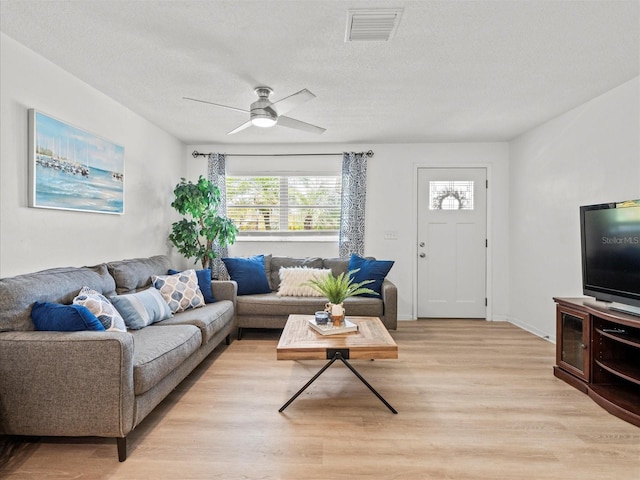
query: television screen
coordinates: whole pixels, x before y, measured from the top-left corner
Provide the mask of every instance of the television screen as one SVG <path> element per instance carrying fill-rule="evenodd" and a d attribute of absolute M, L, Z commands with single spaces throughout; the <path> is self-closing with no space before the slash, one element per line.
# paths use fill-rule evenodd
<path fill-rule="evenodd" d="M 583 270 L 583 288 L 586 295 L 594 296 L 600 300 L 619 302 L 634 305 L 640 305 L 640 200 L 627 202 L 604 204 L 581 207 L 582 250 Z"/>

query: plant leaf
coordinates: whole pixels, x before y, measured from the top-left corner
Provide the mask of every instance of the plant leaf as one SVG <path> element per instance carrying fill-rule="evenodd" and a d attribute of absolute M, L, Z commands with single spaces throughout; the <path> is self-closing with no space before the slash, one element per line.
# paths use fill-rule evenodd
<path fill-rule="evenodd" d="M 309 286 L 326 297 L 331 303 L 338 304 L 342 303 L 348 297 L 364 294 L 369 294 L 378 295 L 377 292 L 363 286 L 374 282 L 374 280 L 366 280 L 362 282 L 353 282 L 352 276 L 358 269 L 347 272 L 343 272 L 336 277 L 331 272 L 327 277 L 316 279 L 312 279 L 302 285 Z"/>

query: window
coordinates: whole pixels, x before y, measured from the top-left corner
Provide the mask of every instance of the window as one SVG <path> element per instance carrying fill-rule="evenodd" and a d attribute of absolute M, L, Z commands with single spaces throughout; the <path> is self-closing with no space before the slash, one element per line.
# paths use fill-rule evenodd
<path fill-rule="evenodd" d="M 474 181 L 429 181 L 430 201 L 429 210 L 474 210 Z"/>
<path fill-rule="evenodd" d="M 339 230 L 341 201 L 341 175 L 310 176 L 306 175 L 282 175 L 280 176 L 226 176 L 227 200 L 227 216 L 233 220 L 242 235 L 260 234 L 275 235 L 286 233 L 295 235 L 316 234 L 335 234 Z"/>

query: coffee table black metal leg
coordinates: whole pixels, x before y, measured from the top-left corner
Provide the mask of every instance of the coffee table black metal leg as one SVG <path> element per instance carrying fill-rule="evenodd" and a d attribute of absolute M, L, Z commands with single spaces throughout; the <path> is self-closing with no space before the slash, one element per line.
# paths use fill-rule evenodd
<path fill-rule="evenodd" d="M 360 379 L 362 383 L 368 387 L 372 393 L 376 395 L 392 413 L 397 414 L 398 412 L 378 393 L 347 360 L 342 357 L 340 353 L 335 354 L 355 375 Z"/>
<path fill-rule="evenodd" d="M 285 409 L 305 390 L 328 368 L 338 359 L 342 361 L 361 381 L 366 386 L 370 389 L 370 391 L 376 395 L 392 413 L 397 414 L 398 412 L 378 393 L 346 359 L 342 355 L 338 350 L 326 365 L 322 367 L 320 371 L 310 380 L 295 394 L 278 410 L 281 412 Z"/>
<path fill-rule="evenodd" d="M 281 412 L 288 406 L 305 390 L 328 368 L 338 359 L 338 355 L 335 355 L 326 365 L 322 367 L 314 377 L 310 380 L 295 394 L 278 410 Z"/>

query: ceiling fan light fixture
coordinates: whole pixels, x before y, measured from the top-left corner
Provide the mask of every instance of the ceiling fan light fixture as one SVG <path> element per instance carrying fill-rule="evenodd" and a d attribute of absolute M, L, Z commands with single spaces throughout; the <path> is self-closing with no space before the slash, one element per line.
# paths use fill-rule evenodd
<path fill-rule="evenodd" d="M 273 90 L 266 86 L 260 86 L 255 88 L 255 93 L 258 95 L 259 99 L 251 104 L 249 111 L 238 108 L 188 97 L 182 97 L 185 99 L 209 104 L 245 113 L 249 113 L 249 119 L 228 133 L 228 135 L 237 133 L 251 126 L 255 126 L 261 128 L 267 128 L 275 126 L 277 124 L 284 127 L 300 130 L 317 134 L 323 133 L 326 129 L 282 115 L 301 104 L 306 102 L 316 97 L 313 93 L 306 89 L 300 91 L 281 99 L 276 102 L 272 102 L 268 99 Z"/>
<path fill-rule="evenodd" d="M 273 127 L 277 122 L 278 115 L 271 102 L 268 98 L 272 91 L 269 87 L 262 86 L 260 87 L 256 87 L 255 92 L 259 97 L 259 99 L 251 104 L 250 111 L 250 120 L 252 125 L 263 128 Z"/>
<path fill-rule="evenodd" d="M 273 127 L 277 122 L 277 120 L 267 115 L 261 114 L 255 114 L 257 115 L 251 114 L 251 123 L 255 126 L 263 128 Z"/>

